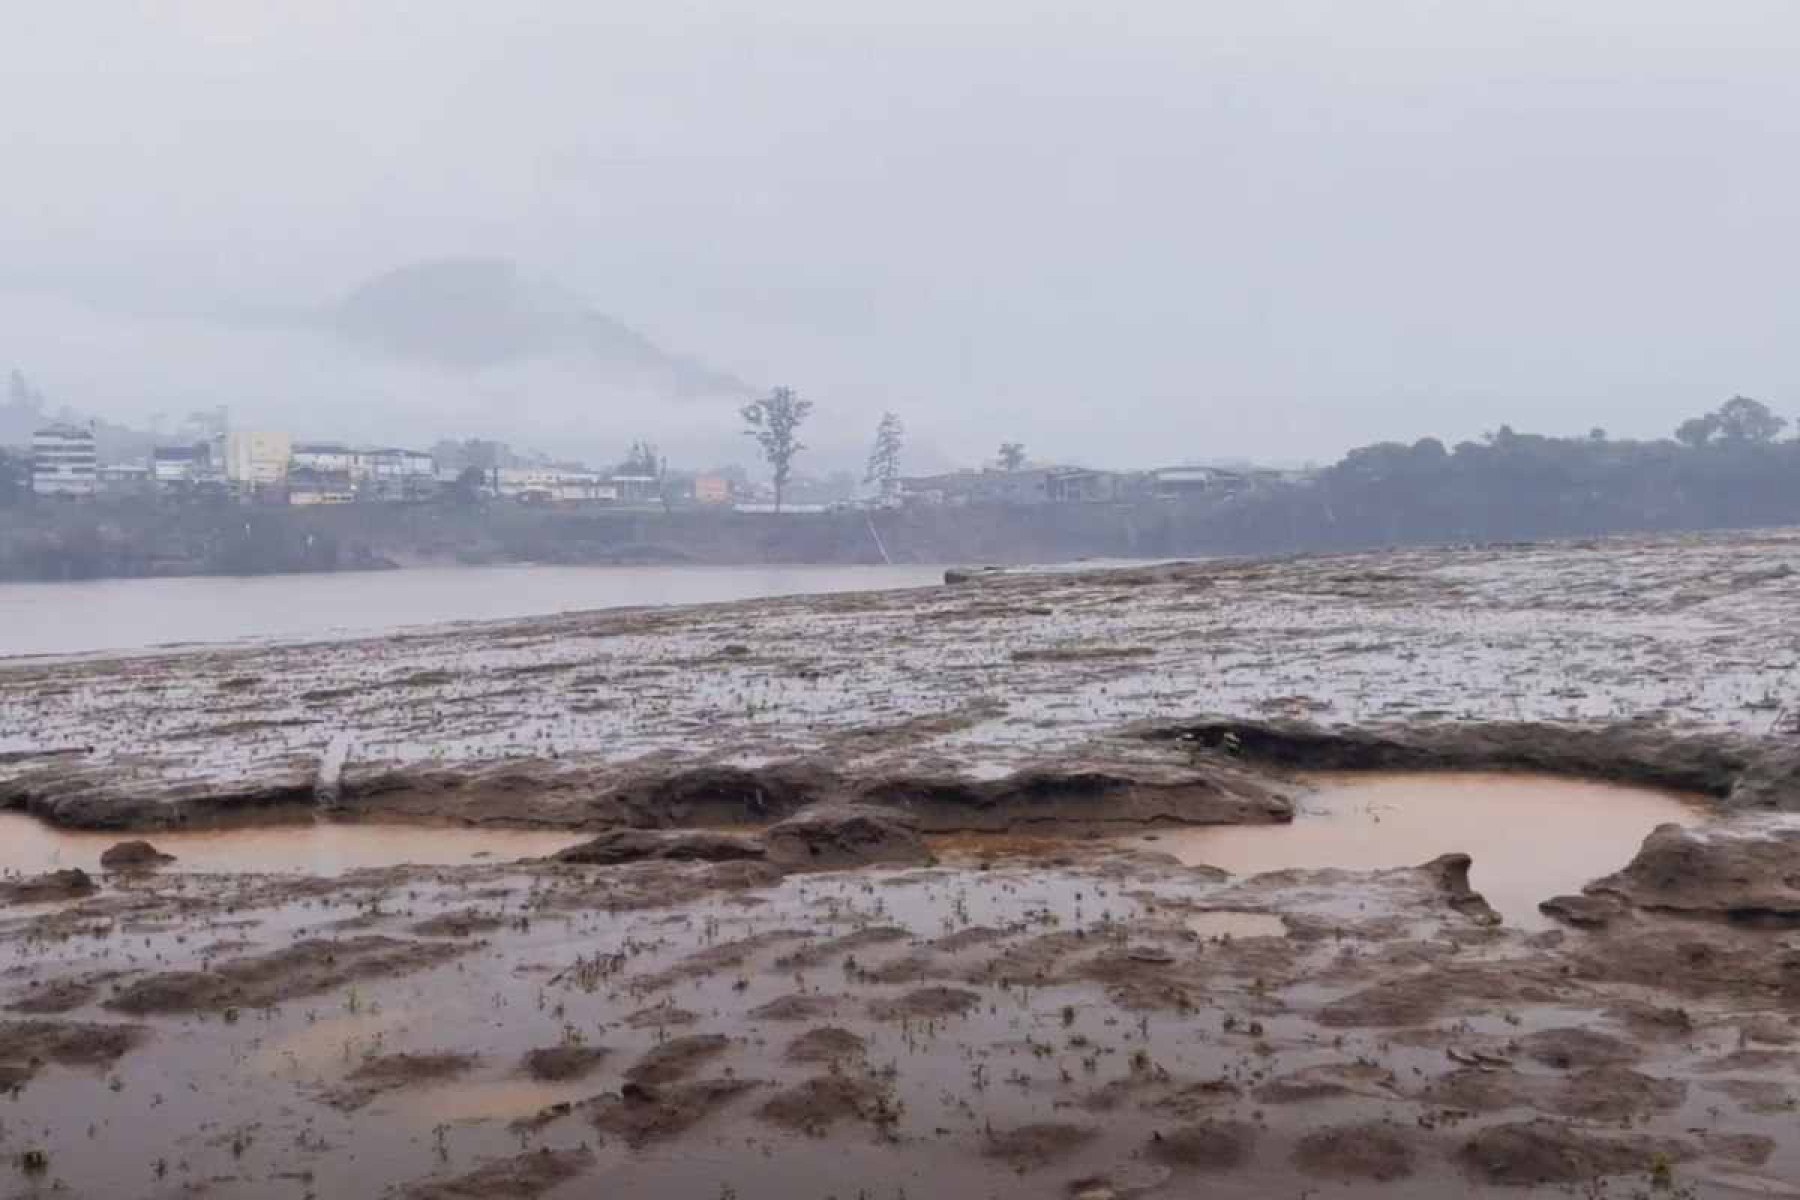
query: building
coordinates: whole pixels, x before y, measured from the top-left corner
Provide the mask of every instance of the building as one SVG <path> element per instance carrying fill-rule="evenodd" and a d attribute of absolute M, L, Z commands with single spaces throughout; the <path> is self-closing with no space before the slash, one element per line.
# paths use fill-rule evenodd
<path fill-rule="evenodd" d="M 39 495 L 90 496 L 96 491 L 98 482 L 97 452 L 93 430 L 65 424 L 34 431 L 32 445 L 32 490 Z"/>
<path fill-rule="evenodd" d="M 357 498 L 356 484 L 348 471 L 328 471 L 305 467 L 290 468 L 287 481 L 288 501 L 290 505 L 304 506 L 349 503 Z"/>
<path fill-rule="evenodd" d="M 723 476 L 713 475 L 703 475 L 695 478 L 693 482 L 693 498 L 696 503 L 724 505 L 732 502 L 732 487 L 729 479 Z"/>
<path fill-rule="evenodd" d="M 435 492 L 437 482 L 435 461 L 429 453 L 390 447 L 357 450 L 351 470 L 352 477 L 370 498 L 382 500 L 413 500 L 427 498 Z"/>
<path fill-rule="evenodd" d="M 1068 466 L 1042 466 L 1009 471 L 990 469 L 956 471 L 940 475 L 903 478 L 900 482 L 901 498 L 916 503 L 954 505 L 987 504 L 1016 505 L 1110 502 L 1123 498 L 1126 478 L 1116 473 Z"/>
<path fill-rule="evenodd" d="M 349 475 L 356 474 L 358 453 L 347 446 L 335 443 L 295 443 L 292 447 L 289 463 L 290 473 L 302 471 Z"/>
<path fill-rule="evenodd" d="M 494 487 L 497 495 L 529 503 L 596 501 L 615 501 L 618 497 L 617 488 L 596 473 L 551 467 L 500 467 L 494 471 Z"/>
<path fill-rule="evenodd" d="M 112 494 L 138 494 L 151 492 L 154 487 L 152 468 L 146 463 L 120 463 L 99 466 L 97 470 L 97 487 L 100 492 Z"/>
<path fill-rule="evenodd" d="M 278 486 L 286 480 L 293 449 L 291 435 L 282 432 L 230 431 L 223 436 L 223 462 L 225 477 L 236 486 L 252 488 Z"/>
<path fill-rule="evenodd" d="M 607 481 L 615 490 L 619 502 L 629 504 L 643 504 L 660 502 L 662 495 L 662 480 L 656 475 L 615 474 Z"/>
<path fill-rule="evenodd" d="M 215 469 L 210 447 L 205 441 L 187 446 L 158 446 L 153 449 L 150 465 L 152 481 L 160 487 L 192 485 L 215 477 Z"/>

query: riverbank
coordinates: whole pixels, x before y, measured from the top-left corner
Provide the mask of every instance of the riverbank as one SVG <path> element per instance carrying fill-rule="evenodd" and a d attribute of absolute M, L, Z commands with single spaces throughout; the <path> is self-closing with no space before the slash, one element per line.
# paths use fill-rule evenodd
<path fill-rule="evenodd" d="M 92 1195 L 571 1199 L 591 1193 L 770 1200 L 848 1192 L 1070 1198 L 1257 1197 L 1323 1188 L 1348 1198 L 1546 1194 L 1784 1195 L 1800 1172 L 1794 929 L 1800 926 L 1800 748 L 1784 707 L 1800 678 L 1789 618 L 1800 609 L 1800 533 L 1780 532 L 984 577 L 922 589 L 524 619 L 335 642 L 0 663 L 0 804 L 88 830 L 321 823 L 290 849 L 215 874 L 204 856 L 244 835 L 167 837 L 183 864 L 140 846 L 0 883 L 0 1085 L 19 1096 L 0 1143 L 24 1187 Z M 1315 771 L 1541 771 L 1668 789 L 1630 820 L 1672 819 L 1615 862 L 1553 867 L 1522 838 L 1493 906 L 1474 884 L 1504 805 L 1457 810 L 1469 820 L 1410 867 L 1226 872 L 1207 862 L 1208 835 L 1302 830 Z M 1514 776 L 1546 841 L 1598 840 L 1614 792 Z M 421 831 L 417 855 L 444 865 L 319 865 L 317 844 L 393 855 L 410 823 L 458 826 L 452 847 Z M 1469 781 L 1410 774 L 1398 783 L 1449 806 Z M 488 828 L 518 829 L 493 848 L 549 856 L 488 862 L 466 843 Z"/>

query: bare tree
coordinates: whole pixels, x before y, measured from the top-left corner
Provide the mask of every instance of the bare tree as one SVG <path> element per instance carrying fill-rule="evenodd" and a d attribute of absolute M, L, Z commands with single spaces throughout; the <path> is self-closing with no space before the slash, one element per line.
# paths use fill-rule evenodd
<path fill-rule="evenodd" d="M 793 389 L 779 386 L 767 397 L 758 399 L 742 407 L 739 412 L 746 424 L 745 434 L 756 439 L 772 469 L 776 511 L 780 512 L 794 456 L 806 446 L 798 440 L 798 430 L 812 410 L 812 402 L 800 398 Z"/>
<path fill-rule="evenodd" d="M 1023 443 L 1010 441 L 1001 443 L 999 451 L 999 461 L 1002 468 L 1008 471 L 1017 471 L 1025 465 L 1026 460 L 1025 449 Z"/>
<path fill-rule="evenodd" d="M 632 442 L 626 457 L 617 469 L 618 474 L 630 476 L 647 476 L 656 477 L 661 475 L 661 458 L 654 443 L 644 440 Z"/>
<path fill-rule="evenodd" d="M 896 498 L 899 490 L 900 462 L 904 439 L 904 426 L 894 412 L 886 412 L 879 423 L 874 444 L 869 457 L 865 483 L 877 484 L 881 501 L 890 503 Z"/>

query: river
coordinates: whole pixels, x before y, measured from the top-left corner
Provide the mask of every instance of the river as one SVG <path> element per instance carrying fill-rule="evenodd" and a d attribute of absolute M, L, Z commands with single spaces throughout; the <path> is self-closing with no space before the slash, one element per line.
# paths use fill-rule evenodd
<path fill-rule="evenodd" d="M 249 577 L 194 577 L 0 585 L 0 657 L 139 650 L 180 644 L 320 640 L 456 621 L 503 619 L 591 609 L 719 602 L 774 596 L 919 587 L 942 583 L 942 565 L 833 566 L 476 567 Z"/>

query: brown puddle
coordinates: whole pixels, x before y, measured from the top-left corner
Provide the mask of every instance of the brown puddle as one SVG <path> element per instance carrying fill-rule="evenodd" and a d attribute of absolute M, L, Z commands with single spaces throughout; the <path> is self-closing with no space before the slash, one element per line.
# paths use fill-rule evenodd
<path fill-rule="evenodd" d="M 1323 773 L 1307 777 L 1317 790 L 1302 797 L 1292 825 L 1188 828 L 1130 839 L 1131 843 L 1173 855 L 1188 865 L 1206 864 L 1243 876 L 1292 868 L 1380 869 L 1417 865 L 1449 851 L 1463 851 L 1473 856 L 1472 883 L 1511 926 L 1545 927 L 1536 904 L 1554 895 L 1577 892 L 1585 883 L 1624 867 L 1649 832 L 1659 824 L 1698 825 L 1708 817 L 1695 798 L 1646 789 L 1532 774 L 1448 773 Z"/>
<path fill-rule="evenodd" d="M 103 833 L 61 830 L 20 813 L 0 813 L 0 873 L 32 874 L 71 867 L 98 872 L 102 853 L 122 840 L 142 838 L 176 859 L 166 870 L 213 873 L 289 873 L 329 876 L 359 869 L 401 865 L 444 866 L 545 856 L 582 840 L 582 835 L 560 832 L 324 823 L 197 831 L 155 831 L 144 833 Z"/>

